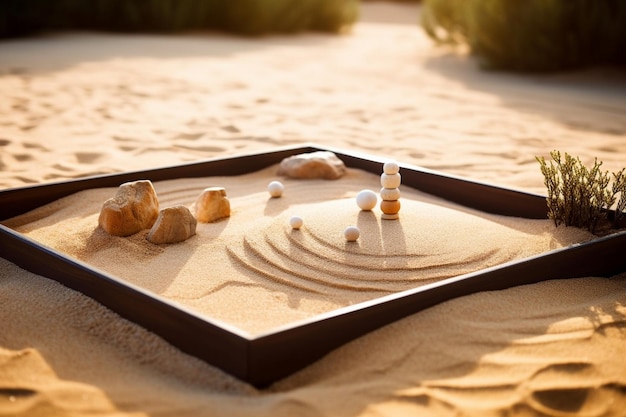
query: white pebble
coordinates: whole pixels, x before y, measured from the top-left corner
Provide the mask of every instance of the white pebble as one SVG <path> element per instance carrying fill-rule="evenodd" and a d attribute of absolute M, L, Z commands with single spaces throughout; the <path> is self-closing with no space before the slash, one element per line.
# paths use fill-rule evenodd
<path fill-rule="evenodd" d="M 301 217 L 297 216 L 293 216 L 290 220 L 290 225 L 293 229 L 297 230 L 301 228 L 303 225 L 303 220 Z"/>
<path fill-rule="evenodd" d="M 344 235 L 346 240 L 350 242 L 354 242 L 358 239 L 360 235 L 360 231 L 358 227 L 354 226 L 348 226 L 344 231 Z"/>
<path fill-rule="evenodd" d="M 394 201 L 400 199 L 401 193 L 399 189 L 400 188 L 381 188 L 380 193 L 381 199 L 383 200 L 390 201 Z"/>
<path fill-rule="evenodd" d="M 283 193 L 284 189 L 284 185 L 279 181 L 273 181 L 269 183 L 268 187 L 268 191 L 271 196 L 271 197 L 276 198 L 281 197 Z"/>
<path fill-rule="evenodd" d="M 369 211 L 373 209 L 376 205 L 378 200 L 376 193 L 370 190 L 361 190 L 356 197 L 356 202 L 359 208 L 365 211 Z"/>
<path fill-rule="evenodd" d="M 390 162 L 385 163 L 383 167 L 383 172 L 386 174 L 390 175 L 397 174 L 399 171 L 399 166 L 397 162 L 393 161 L 388 161 Z"/>
<path fill-rule="evenodd" d="M 383 173 L 381 176 L 381 186 L 384 188 L 397 188 L 400 186 L 401 182 L 401 176 L 399 173 L 393 174 L 387 174 Z"/>

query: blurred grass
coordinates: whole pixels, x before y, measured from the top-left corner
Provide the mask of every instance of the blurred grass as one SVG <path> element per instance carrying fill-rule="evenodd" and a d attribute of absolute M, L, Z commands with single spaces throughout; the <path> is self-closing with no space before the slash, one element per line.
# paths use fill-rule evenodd
<path fill-rule="evenodd" d="M 440 42 L 468 44 L 473 53 L 480 58 L 483 65 L 489 68 L 525 71 L 554 71 L 600 64 L 626 64 L 626 0 L 423 0 L 422 23 L 425 30 L 431 37 Z"/>
<path fill-rule="evenodd" d="M 258 35 L 268 33 L 288 33 L 307 31 L 339 32 L 354 23 L 358 16 L 359 0 L 149 0 L 0 0 L 0 37 L 22 36 L 45 30 L 82 29 L 133 32 L 169 32 L 183 30 L 212 29 L 248 35 Z"/>

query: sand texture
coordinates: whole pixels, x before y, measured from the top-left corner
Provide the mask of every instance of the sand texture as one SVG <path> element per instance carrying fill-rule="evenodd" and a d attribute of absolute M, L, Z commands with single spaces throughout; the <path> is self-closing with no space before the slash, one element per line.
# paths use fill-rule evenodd
<path fill-rule="evenodd" d="M 601 68 L 565 74 L 521 75 L 483 72 L 465 53 L 435 47 L 417 26 L 419 6 L 367 2 L 353 32 L 342 36 L 307 34 L 290 37 L 239 38 L 210 32 L 175 36 L 84 33 L 59 33 L 0 42 L 0 187 L 7 188 L 166 165 L 308 142 L 374 154 L 452 174 L 542 194 L 544 182 L 534 157 L 556 149 L 580 156 L 583 162 L 604 161 L 603 169 L 615 171 L 626 165 L 626 78 L 622 72 Z M 626 275 L 555 280 L 457 298 L 417 313 L 346 344 L 310 366 L 260 391 L 187 354 L 79 293 L 0 259 L 0 416 L 484 416 L 624 416 L 626 408 Z M 99 208 L 115 187 L 80 193 L 5 223 L 46 244 L 251 333 L 423 283 L 589 239 L 587 233 L 554 226 L 547 220 L 525 221 L 465 210 L 403 187 L 401 220 L 388 223 L 358 211 L 353 198 L 362 188 L 379 189 L 377 176 L 351 170 L 343 180 L 305 183 L 289 180 L 283 198 L 270 200 L 265 187 L 275 177 L 275 166 L 244 178 L 212 178 L 154 183 L 163 206 L 192 203 L 205 186 L 224 185 L 234 206 L 230 219 L 198 227 L 198 234 L 180 245 L 149 245 L 143 232 L 128 238 L 111 238 L 96 227 Z M 363 233 L 356 245 L 347 245 L 339 232 L 348 223 L 358 224 Z M 215 265 L 230 265 L 224 274 L 207 275 L 206 261 L 215 255 Z M 286 223 L 293 213 L 305 218 L 305 227 L 296 233 Z M 368 274 L 355 274 L 357 264 Z"/>
<path fill-rule="evenodd" d="M 43 244 L 203 314 L 254 334 L 350 305 L 592 239 L 593 234 L 574 228 L 556 228 L 550 220 L 532 220 L 490 215 L 455 205 L 402 186 L 401 217 L 397 220 L 382 220 L 380 210 L 360 211 L 354 199 L 361 189 L 379 189 L 380 176 L 353 169 L 340 180 L 295 180 L 276 177 L 277 165 L 260 171 L 240 176 L 173 180 L 154 183 L 161 208 L 181 204 L 190 207 L 206 186 L 224 186 L 229 196 L 232 214 L 228 219 L 210 223 L 200 223 L 193 238 L 175 245 L 155 245 L 146 240 L 147 230 L 128 237 L 111 236 L 99 227 L 97 220 L 103 201 L 116 194 L 114 188 L 87 190 L 65 198 L 3 223 Z M 266 192 L 267 184 L 274 179 L 281 179 L 286 188 L 282 198 L 273 198 Z M 362 234 L 357 242 L 346 242 L 343 230 L 352 224 L 358 226 Z M 296 215 L 302 217 L 306 224 L 298 230 L 290 228 L 289 219 Z"/>

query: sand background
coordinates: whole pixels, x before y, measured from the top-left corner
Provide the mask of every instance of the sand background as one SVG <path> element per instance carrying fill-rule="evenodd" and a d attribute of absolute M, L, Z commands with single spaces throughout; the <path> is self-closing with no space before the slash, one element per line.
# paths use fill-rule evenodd
<path fill-rule="evenodd" d="M 624 72 L 604 68 L 557 75 L 485 74 L 462 52 L 435 48 L 416 25 L 418 6 L 364 4 L 362 20 L 350 34 L 339 37 L 315 34 L 251 39 L 204 33 L 179 36 L 66 33 L 0 42 L 0 187 L 13 187 L 101 173 L 154 167 L 288 144 L 311 142 L 387 156 L 405 162 L 528 191 L 543 192 L 542 178 L 534 158 L 560 148 L 590 163 L 597 156 L 608 170 L 622 169 L 626 152 L 626 86 Z M 626 405 L 626 277 L 556 280 L 502 291 L 481 293 L 446 302 L 362 337 L 266 390 L 258 391 L 189 356 L 82 295 L 1 260 L 0 275 L 0 415 L 337 415 L 341 416 L 390 415 L 622 415 Z"/>

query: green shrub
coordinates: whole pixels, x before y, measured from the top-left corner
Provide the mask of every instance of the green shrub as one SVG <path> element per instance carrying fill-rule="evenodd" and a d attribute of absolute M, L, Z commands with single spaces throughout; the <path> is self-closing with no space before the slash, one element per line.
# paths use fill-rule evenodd
<path fill-rule="evenodd" d="M 202 29 L 214 29 L 243 34 L 282 33 L 311 30 L 318 31 L 337 32 L 355 22 L 358 15 L 359 0 L 151 0 L 1 0 L 0 5 L 0 37 L 17 36 L 40 30 L 59 29 L 85 29 L 136 32 L 157 32 Z"/>
<path fill-rule="evenodd" d="M 225 18 L 217 22 L 219 28 L 225 30 L 233 30 L 238 33 L 251 34 L 260 34 L 270 32 L 279 32 L 288 33 L 300 31 L 304 29 L 318 31 L 337 32 L 347 25 L 355 22 L 358 16 L 358 0 L 299 0 L 295 2 L 291 0 L 239 0 L 235 2 L 219 2 L 223 11 L 219 14 Z"/>
<path fill-rule="evenodd" d="M 64 25 L 70 29 L 88 29 L 133 32 L 143 31 L 148 32 L 175 31 L 185 29 L 197 29 L 210 27 L 217 13 L 217 2 L 210 0 L 94 0 L 87 1 L 79 0 L 56 0 L 60 3 L 59 11 L 64 15 Z"/>
<path fill-rule="evenodd" d="M 575 158 L 565 152 L 563 160 L 560 153 L 556 150 L 550 153 L 552 159 L 548 164 L 543 157 L 537 157 L 547 190 L 548 217 L 552 219 L 557 226 L 561 224 L 583 228 L 595 232 L 600 220 L 608 220 L 609 210 L 616 204 L 612 225 L 616 227 L 626 211 L 626 168 L 610 175 L 608 171 L 601 171 L 602 162 L 595 160 L 593 168 L 588 168 L 582 164 L 579 158 Z M 610 188 L 611 179 L 613 180 Z"/>
<path fill-rule="evenodd" d="M 622 0 L 424 0 L 422 15 L 422 24 L 426 32 L 437 41 L 467 44 L 486 67 L 527 71 L 552 71 L 598 64 L 626 64 L 626 1 Z"/>
<path fill-rule="evenodd" d="M 0 37 L 9 37 L 26 35 L 46 28 L 51 24 L 50 17 L 55 12 L 55 0 L 0 0 Z"/>

